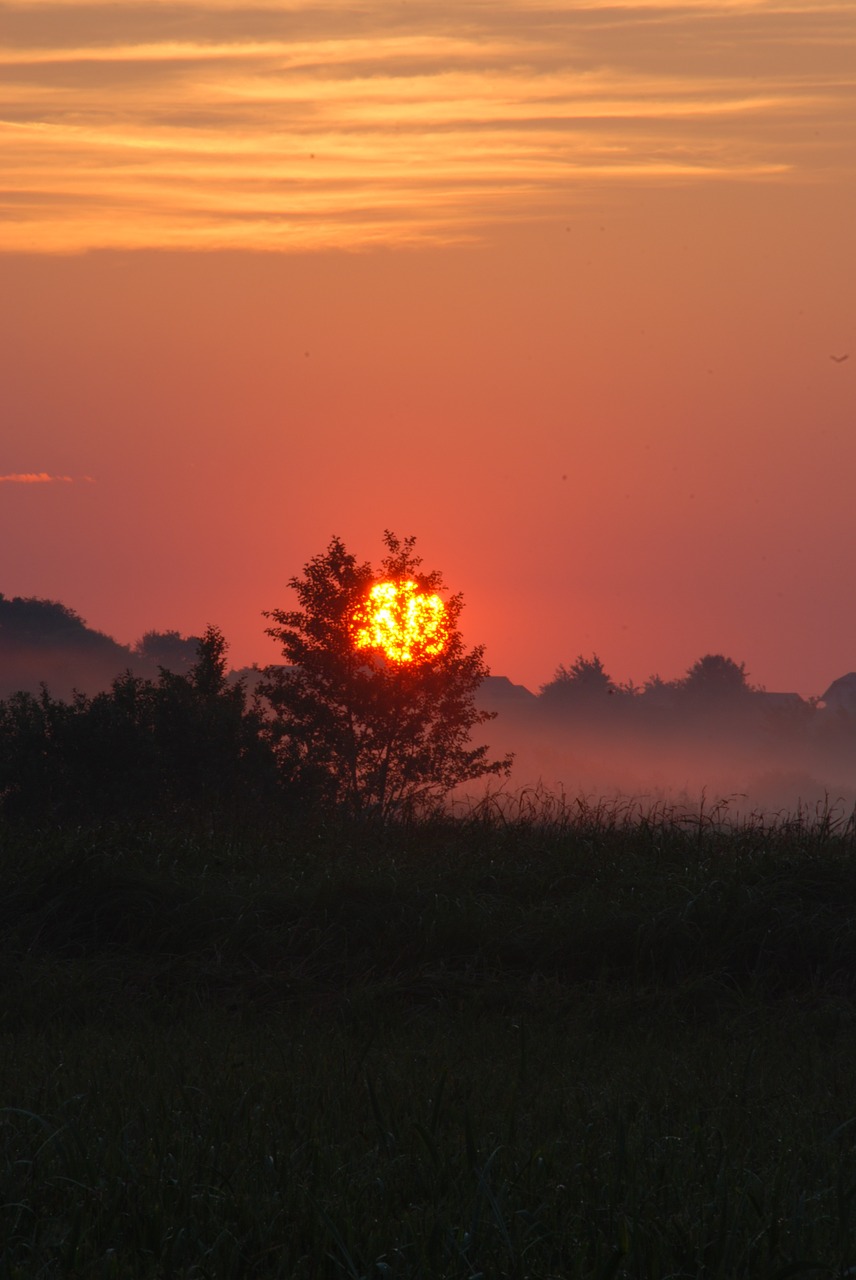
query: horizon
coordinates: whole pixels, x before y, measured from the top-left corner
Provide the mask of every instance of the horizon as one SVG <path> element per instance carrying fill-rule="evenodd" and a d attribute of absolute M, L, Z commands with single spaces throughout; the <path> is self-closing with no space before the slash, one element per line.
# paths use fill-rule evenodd
<path fill-rule="evenodd" d="M 484 644 L 491 669 L 535 690 L 578 654 L 598 653 L 617 682 L 676 677 L 707 651 L 743 661 L 753 683 L 810 697 L 856 665 L 853 577 L 856 368 L 855 274 L 856 7 L 848 0 L 640 0 L 395 6 L 368 1 L 322 9 L 293 0 L 236 7 L 209 0 L 175 0 L 146 10 L 126 0 L 16 0 L 5 5 L 0 50 L 0 153 L 7 176 L 0 243 L 1 515 L 5 591 L 73 602 L 92 627 L 132 644 L 147 628 L 195 634 L 214 621 L 228 638 L 236 667 L 276 660 L 262 614 L 287 603 L 287 581 L 337 533 L 360 559 L 378 557 L 384 528 L 416 536 L 419 553 L 466 602 L 461 626 L 468 645 Z"/>
<path fill-rule="evenodd" d="M 175 637 L 184 642 L 200 639 L 205 628 L 185 634 L 173 627 L 147 628 L 133 640 L 123 640 L 110 632 L 92 625 L 74 606 L 63 601 L 34 596 L 9 596 L 0 591 L 0 602 L 14 603 L 18 601 L 58 606 L 79 621 L 88 633 L 99 635 L 134 654 L 147 636 Z M 612 671 L 604 664 L 605 671 L 616 688 L 627 689 L 632 686 L 633 692 L 642 692 L 646 682 L 659 676 L 667 684 L 679 683 L 688 675 L 693 665 L 703 657 L 713 655 L 709 649 L 702 652 L 684 671 L 677 673 L 650 672 L 644 679 L 625 678 Z M 823 694 L 837 679 L 854 673 L 842 671 L 828 680 L 823 690 L 807 695 L 795 689 L 771 689 L 746 669 L 745 674 L 748 687 L 754 691 L 777 694 L 796 694 L 804 700 L 821 699 Z M 488 678 L 497 677 L 538 697 L 545 686 L 557 678 L 561 668 L 567 668 L 568 662 L 557 662 L 549 678 L 533 688 L 508 672 L 495 671 L 488 661 Z M 276 664 L 275 657 L 263 663 L 256 661 L 239 663 L 231 660 L 231 646 L 228 631 L 215 622 L 211 622 L 225 638 L 229 672 L 237 673 Z M 595 648 L 591 653 L 574 655 L 573 658 L 589 659 L 601 656 Z M 23 649 L 37 655 L 45 650 L 41 645 Z M 741 660 L 733 654 L 720 655 L 741 665 Z M 60 642 L 55 648 L 64 649 Z"/>
<path fill-rule="evenodd" d="M 659 687 L 622 689 L 602 663 L 583 658 L 539 690 L 532 690 L 504 674 L 491 673 L 474 653 L 480 667 L 473 710 L 479 712 L 477 738 L 498 759 L 507 759 L 511 767 L 501 786 L 511 796 L 597 796 L 686 805 L 713 803 L 736 813 L 797 813 L 832 804 L 837 813 L 856 805 L 853 777 L 854 673 L 842 673 L 808 703 L 794 692 L 760 689 L 751 683 L 745 668 L 727 655 L 702 655 L 685 675 Z M 15 689 L 37 696 L 46 690 L 54 707 L 63 702 L 79 716 L 104 705 L 104 698 L 123 700 L 123 673 L 131 673 L 144 701 L 173 687 L 165 671 L 192 682 L 193 663 L 207 652 L 175 630 L 146 633 L 133 651 L 103 632 L 93 631 L 73 609 L 58 602 L 37 601 L 40 609 L 15 608 L 34 601 L 1 598 L 0 623 L 0 710 L 6 710 L 7 728 L 16 723 Z M 204 633 L 215 642 L 222 661 L 221 678 L 234 679 L 248 671 L 229 662 L 228 637 L 218 629 Z M 266 670 L 275 683 L 275 669 L 291 653 L 288 628 L 280 633 L 286 650 Z M 470 788 L 457 797 L 465 804 L 488 796 L 482 778 L 474 795 Z M 393 632 L 380 630 L 371 643 L 385 649 Z M 241 699 L 256 692 L 256 679 L 250 674 Z M 581 681 L 575 688 L 563 682 L 565 674 Z"/>

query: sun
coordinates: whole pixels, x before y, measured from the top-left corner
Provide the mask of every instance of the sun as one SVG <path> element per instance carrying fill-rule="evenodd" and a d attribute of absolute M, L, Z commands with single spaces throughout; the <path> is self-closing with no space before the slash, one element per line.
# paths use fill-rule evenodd
<path fill-rule="evenodd" d="M 352 616 L 351 622 L 354 645 L 358 649 L 376 649 L 382 651 L 388 661 L 400 664 L 426 661 L 440 655 L 449 640 L 445 605 L 440 597 L 420 590 L 416 582 L 408 579 L 400 581 L 385 581 L 374 584 L 363 603 Z"/>

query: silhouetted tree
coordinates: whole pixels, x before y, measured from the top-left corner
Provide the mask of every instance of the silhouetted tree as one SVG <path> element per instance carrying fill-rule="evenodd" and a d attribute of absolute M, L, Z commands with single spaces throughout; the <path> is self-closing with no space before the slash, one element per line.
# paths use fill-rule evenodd
<path fill-rule="evenodd" d="M 546 702 L 558 705 L 598 702 L 608 695 L 617 693 L 617 687 L 607 673 L 601 659 L 594 653 L 589 660 L 580 654 L 571 666 L 559 665 L 552 680 L 541 687 L 541 695 Z"/>
<path fill-rule="evenodd" d="M 439 654 L 421 653 L 414 661 L 392 661 L 377 650 L 355 647 L 353 619 L 376 581 L 415 582 L 420 593 L 435 594 L 444 588 L 440 573 L 422 573 L 412 537 L 400 540 L 387 530 L 384 536 L 386 551 L 377 576 L 368 562 L 359 563 L 336 537 L 287 584 L 297 593 L 298 610 L 273 610 L 265 615 L 274 622 L 267 632 L 281 644 L 287 667 L 268 668 L 260 690 L 269 700 L 276 717 L 273 730 L 284 772 L 318 802 L 340 806 L 352 814 L 387 817 L 437 805 L 458 784 L 509 771 L 510 759 L 489 761 L 486 746 L 472 746 L 470 732 L 495 714 L 476 708 L 474 695 L 488 673 L 482 645 L 466 651 L 457 623 L 464 602 L 460 593 L 445 600 L 446 642 Z"/>
<path fill-rule="evenodd" d="M 105 634 L 89 627 L 76 611 L 57 601 L 32 597 L 14 597 L 10 599 L 0 594 L 0 650 L 41 649 L 45 648 L 77 650 L 102 651 L 126 660 L 130 651 Z"/>
<path fill-rule="evenodd" d="M 27 598 L 17 597 L 10 599 L 0 593 L 0 648 L 25 646 L 32 647 L 46 645 L 85 643 L 87 639 L 87 628 L 82 618 L 73 610 L 56 601 L 31 597 Z"/>
<path fill-rule="evenodd" d="M 673 696 L 680 687 L 680 681 L 664 681 L 659 674 L 653 674 L 644 683 L 641 696 L 657 700 L 664 700 Z"/>
<path fill-rule="evenodd" d="M 263 717 L 256 705 L 249 705 L 244 681 L 230 682 L 227 677 L 227 643 L 219 629 L 210 626 L 197 643 L 197 659 L 185 675 L 163 669 L 152 696 L 152 724 L 166 794 L 172 794 L 178 807 L 186 796 L 195 806 L 218 808 L 225 804 L 246 804 L 259 788 L 265 789 L 272 776 L 273 756 L 263 728 Z"/>
<path fill-rule="evenodd" d="M 754 692 L 749 684 L 744 662 L 739 664 L 720 654 L 708 654 L 699 659 L 688 670 L 685 678 L 678 683 L 678 689 L 684 696 L 704 702 L 732 702 Z"/>
<path fill-rule="evenodd" d="M 52 699 L 44 687 L 39 696 L 21 692 L 0 703 L 0 801 L 7 813 L 77 821 L 113 817 L 233 814 L 271 798 L 279 783 L 274 758 L 259 708 L 248 705 L 244 685 L 226 680 L 225 640 L 216 628 L 209 628 L 197 644 L 197 660 L 186 675 L 163 670 L 157 682 L 126 672 L 113 680 L 110 690 L 90 698 L 80 694 L 68 703 Z"/>
<path fill-rule="evenodd" d="M 186 673 L 196 661 L 198 648 L 201 638 L 196 636 L 183 637 L 177 630 L 169 630 L 162 632 L 152 630 L 145 633 L 134 647 L 134 653 L 161 668 L 178 673 Z"/>
<path fill-rule="evenodd" d="M 59 689 L 69 697 L 75 688 L 85 688 L 89 691 L 106 688 L 117 673 L 132 665 L 133 655 L 128 647 L 121 645 L 105 634 L 91 629 L 75 611 L 56 601 L 34 598 L 15 597 L 10 599 L 0 595 L 0 696 L 6 696 L 18 690 L 28 690 L 35 695 L 43 681 L 55 692 Z"/>

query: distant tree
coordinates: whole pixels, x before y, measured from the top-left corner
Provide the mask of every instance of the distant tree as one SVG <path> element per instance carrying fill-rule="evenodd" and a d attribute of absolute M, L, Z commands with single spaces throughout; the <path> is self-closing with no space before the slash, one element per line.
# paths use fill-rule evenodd
<path fill-rule="evenodd" d="M 134 653 L 164 669 L 178 673 L 185 673 L 190 670 L 197 658 L 197 652 L 201 637 L 195 636 L 183 637 L 177 630 L 157 631 L 153 630 L 145 633 L 134 647 Z"/>
<path fill-rule="evenodd" d="M 739 664 L 720 654 L 707 654 L 694 663 L 688 670 L 684 679 L 676 686 L 683 696 L 707 703 L 733 702 L 754 692 L 749 684 L 744 662 Z"/>
<path fill-rule="evenodd" d="M 679 697 L 682 689 L 682 681 L 678 680 L 665 681 L 659 674 L 653 674 L 645 681 L 639 694 L 639 704 L 641 709 L 646 711 L 655 708 L 663 709 L 672 706 Z"/>
<path fill-rule="evenodd" d="M 606 671 L 599 656 L 594 653 L 590 659 L 580 655 L 569 668 L 562 664 L 557 668 L 552 680 L 541 687 L 541 696 L 548 702 L 560 705 L 571 703 L 584 703 L 589 704 L 598 702 L 607 696 L 615 693 L 619 690 Z"/>
<path fill-rule="evenodd" d="M 0 594 L 0 648 L 85 643 L 87 630 L 85 622 L 74 610 L 56 601 L 31 597 L 27 598 L 17 597 L 10 599 Z"/>
<path fill-rule="evenodd" d="M 130 651 L 105 634 L 90 628 L 76 611 L 57 601 L 32 597 L 14 597 L 10 600 L 0 593 L 0 650 L 59 648 L 71 650 L 102 650 L 127 658 Z"/>
<path fill-rule="evenodd" d="M 116 674 L 132 665 L 133 655 L 130 648 L 119 644 L 108 635 L 90 628 L 76 612 L 57 601 L 16 597 L 9 599 L 0 595 L 0 696 L 7 696 L 18 690 L 27 690 L 35 695 L 43 682 L 55 693 L 60 692 L 69 697 L 74 689 L 84 688 L 90 691 L 107 688 Z"/>
<path fill-rule="evenodd" d="M 376 574 L 368 562 L 359 563 L 337 536 L 288 583 L 297 596 L 298 609 L 269 611 L 269 634 L 281 644 L 286 667 L 269 667 L 258 690 L 269 700 L 275 716 L 273 732 L 285 774 L 319 802 L 337 806 L 353 814 L 386 818 L 437 805 L 457 784 L 509 771 L 510 758 L 489 761 L 486 746 L 472 746 L 471 731 L 495 715 L 475 707 L 475 694 L 488 673 L 482 645 L 467 651 L 457 624 L 464 601 L 459 593 L 445 600 L 445 644 L 435 653 L 430 643 L 416 638 L 409 657 L 390 655 L 364 637 L 364 647 L 357 647 L 355 624 L 375 583 L 412 584 L 426 599 L 444 589 L 441 574 L 422 572 L 412 536 L 401 541 L 388 530 L 384 536 L 386 553 Z"/>
<path fill-rule="evenodd" d="M 675 691 L 677 685 L 677 681 L 664 681 L 659 674 L 652 674 L 645 682 L 642 691 L 644 695 L 651 695 L 657 697 L 664 696 Z"/>

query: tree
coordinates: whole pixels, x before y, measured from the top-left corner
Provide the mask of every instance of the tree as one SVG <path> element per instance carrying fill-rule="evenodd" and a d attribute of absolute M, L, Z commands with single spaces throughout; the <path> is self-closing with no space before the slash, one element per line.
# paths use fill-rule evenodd
<path fill-rule="evenodd" d="M 106 639 L 101 634 L 90 632 L 84 621 L 76 611 L 56 601 L 32 597 L 14 597 L 10 600 L 0 593 L 0 648 L 16 648 L 23 645 L 30 647 L 45 647 L 60 644 L 67 646 L 85 646 L 96 637 L 101 640 Z"/>
<path fill-rule="evenodd" d="M 185 675 L 161 668 L 159 679 L 152 691 L 151 723 L 166 795 L 174 795 L 176 808 L 184 805 L 213 811 L 228 805 L 237 811 L 272 794 L 274 774 L 271 747 L 263 730 L 263 716 L 257 706 L 249 703 L 244 681 L 231 682 L 227 675 L 227 642 L 217 627 L 209 626 L 197 643 L 197 659 Z"/>
<path fill-rule="evenodd" d="M 541 693 L 547 701 L 558 704 L 583 702 L 587 704 L 600 699 L 617 691 L 617 687 L 607 673 L 601 659 L 594 653 L 589 660 L 580 654 L 570 667 L 559 665 L 552 680 L 541 687 Z"/>
<path fill-rule="evenodd" d="M 196 636 L 183 637 L 177 630 L 169 630 L 162 632 L 150 630 L 143 635 L 134 647 L 134 653 L 159 667 L 174 672 L 184 674 L 188 672 L 196 660 L 198 648 L 201 638 Z"/>
<path fill-rule="evenodd" d="M 62 648 L 69 651 L 94 652 L 102 653 L 126 663 L 130 651 L 105 634 L 90 628 L 76 611 L 57 601 L 33 597 L 8 599 L 0 593 L 0 650 L 16 651 L 24 648 L 37 650 Z"/>
<path fill-rule="evenodd" d="M 275 715 L 273 732 L 286 777 L 319 802 L 341 807 L 351 814 L 386 818 L 437 806 L 457 785 L 489 775 L 507 774 L 511 759 L 488 760 L 488 747 L 471 745 L 471 731 L 496 715 L 475 707 L 475 693 L 488 673 L 482 645 L 467 651 L 457 624 L 464 601 L 459 593 L 444 601 L 442 648 L 417 635 L 409 652 L 392 649 L 386 654 L 374 640 L 367 625 L 360 631 L 372 587 L 391 583 L 389 612 L 395 622 L 397 588 L 427 603 L 445 588 L 439 572 L 423 573 L 413 536 L 401 540 L 388 530 L 384 535 L 386 553 L 376 575 L 368 562 L 359 563 L 337 536 L 288 583 L 297 596 L 298 609 L 269 611 L 269 634 L 280 643 L 287 667 L 267 667 L 259 692 L 268 699 Z"/>
<path fill-rule="evenodd" d="M 704 703 L 732 702 L 754 692 L 749 684 L 744 662 L 739 664 L 720 654 L 707 654 L 695 662 L 688 670 L 685 678 L 679 683 L 678 688 L 685 695 Z"/>
<path fill-rule="evenodd" d="M 44 685 L 39 696 L 24 692 L 0 702 L 0 804 L 8 816 L 39 816 L 43 819 L 80 821 L 140 817 L 231 817 L 268 802 L 278 793 L 278 776 L 260 710 L 248 705 L 245 686 L 226 679 L 226 642 L 218 630 L 210 626 L 197 643 L 197 660 L 185 675 L 162 670 L 156 683 L 127 671 L 113 680 L 110 690 L 91 697 L 78 693 L 70 704 L 51 698 Z"/>
<path fill-rule="evenodd" d="M 55 694 L 58 690 L 70 697 L 74 689 L 96 690 L 106 688 L 115 674 L 133 664 L 133 656 L 130 649 L 102 633 L 91 629 L 75 611 L 56 601 L 16 597 L 8 599 L 0 594 L 0 696 L 27 689 L 35 694 L 44 681 Z"/>

